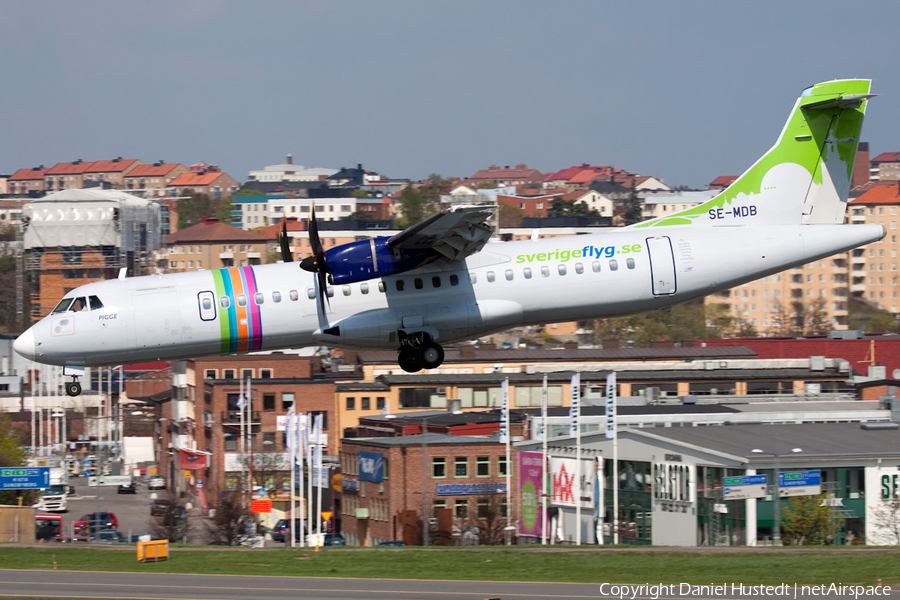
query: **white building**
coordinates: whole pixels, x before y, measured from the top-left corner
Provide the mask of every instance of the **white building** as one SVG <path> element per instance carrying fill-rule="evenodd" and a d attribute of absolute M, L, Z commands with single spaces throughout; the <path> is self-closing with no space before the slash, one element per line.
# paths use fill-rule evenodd
<path fill-rule="evenodd" d="M 253 171 L 249 172 L 249 180 L 261 182 L 281 182 L 285 181 L 296 182 L 306 182 L 323 181 L 328 177 L 337 173 L 337 169 L 321 168 L 310 168 L 293 164 L 291 155 L 288 155 L 285 163 L 265 167 L 261 170 Z"/>

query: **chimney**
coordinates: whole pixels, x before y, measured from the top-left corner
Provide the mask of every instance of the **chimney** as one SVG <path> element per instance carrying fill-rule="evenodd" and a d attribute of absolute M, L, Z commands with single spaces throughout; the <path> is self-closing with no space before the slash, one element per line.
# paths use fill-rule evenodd
<path fill-rule="evenodd" d="M 357 168 L 360 171 L 364 170 L 363 169 L 362 164 L 360 163 L 358 163 Z"/>
<path fill-rule="evenodd" d="M 292 155 L 290 154 L 288 154 L 286 158 L 286 164 L 293 164 L 292 159 Z"/>
<path fill-rule="evenodd" d="M 470 359 L 475 358 L 476 350 L 474 346 L 470 345 L 465 345 L 460 347 L 460 358 Z"/>
<path fill-rule="evenodd" d="M 870 179 L 870 167 L 871 167 L 868 142 L 859 142 L 851 177 L 851 190 L 856 187 L 868 183 Z"/>

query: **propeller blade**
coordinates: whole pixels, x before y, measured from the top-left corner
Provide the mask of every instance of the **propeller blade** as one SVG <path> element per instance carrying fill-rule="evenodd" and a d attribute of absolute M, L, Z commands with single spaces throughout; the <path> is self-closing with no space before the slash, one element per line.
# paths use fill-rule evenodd
<path fill-rule="evenodd" d="M 309 240 L 312 252 L 314 256 L 318 256 L 321 253 L 323 253 L 323 248 L 319 237 L 316 217 L 315 216 L 315 206 L 313 203 L 311 215 L 309 222 Z"/>
<path fill-rule="evenodd" d="M 321 243 L 318 232 L 317 221 L 315 215 L 315 205 L 313 204 L 308 228 L 309 234 L 309 240 L 313 256 L 302 259 L 300 267 L 307 271 L 316 272 L 319 290 L 319 299 L 322 310 L 324 316 L 326 309 L 326 301 L 330 307 L 330 302 L 327 297 L 328 273 L 328 269 L 324 249 Z"/>
<path fill-rule="evenodd" d="M 327 298 L 327 274 L 324 270 L 320 269 L 317 273 L 319 292 L 319 298 L 323 314 L 324 316 L 326 309 L 326 301 L 330 307 L 330 302 Z"/>
<path fill-rule="evenodd" d="M 285 262 L 293 262 L 293 256 L 290 247 L 287 229 L 287 222 L 286 218 L 282 220 L 283 225 L 282 230 L 279 236 L 279 240 L 282 260 Z"/>

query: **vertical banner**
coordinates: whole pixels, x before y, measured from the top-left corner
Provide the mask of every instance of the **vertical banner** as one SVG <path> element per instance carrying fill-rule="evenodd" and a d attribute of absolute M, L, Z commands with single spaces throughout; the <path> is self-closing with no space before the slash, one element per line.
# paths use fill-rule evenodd
<path fill-rule="evenodd" d="M 576 373 L 572 376 L 571 383 L 571 401 L 569 417 L 570 423 L 569 437 L 577 437 L 580 414 L 580 373 Z"/>
<path fill-rule="evenodd" d="M 543 516 L 541 508 L 541 501 L 542 483 L 544 474 L 542 453 L 534 452 L 521 452 L 519 454 L 520 512 L 519 531 L 521 535 L 538 536 L 542 535 L 543 529 Z"/>
<path fill-rule="evenodd" d="M 616 398 L 616 374 L 613 372 L 607 376 L 606 389 L 606 438 L 611 439 L 615 437 L 615 432 L 616 408 L 615 404 Z"/>
<path fill-rule="evenodd" d="M 508 429 L 508 398 L 509 394 L 508 385 L 508 379 L 504 379 L 501 386 L 502 393 L 501 416 L 501 420 L 499 432 L 499 442 L 504 444 L 507 442 L 509 434 Z"/>
<path fill-rule="evenodd" d="M 545 440 L 547 433 L 546 429 L 547 417 L 548 378 L 546 374 L 543 380 L 541 403 L 541 419 L 538 426 L 538 432 L 536 438 L 537 440 L 541 441 Z"/>

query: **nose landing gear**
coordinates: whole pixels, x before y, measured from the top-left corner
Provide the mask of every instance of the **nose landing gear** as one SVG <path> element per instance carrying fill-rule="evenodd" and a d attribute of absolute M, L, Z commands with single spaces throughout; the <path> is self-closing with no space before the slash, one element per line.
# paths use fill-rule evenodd
<path fill-rule="evenodd" d="M 400 331 L 398 336 L 401 343 L 398 356 L 398 365 L 406 372 L 415 373 L 422 369 L 433 369 L 441 365 L 444 359 L 444 351 L 441 345 L 433 341 L 429 334 L 422 332 L 410 334 Z"/>
<path fill-rule="evenodd" d="M 65 384 L 65 390 L 68 396 L 73 397 L 80 395 L 82 389 L 81 385 L 78 381 L 77 376 L 73 376 L 73 381 L 69 382 Z"/>

